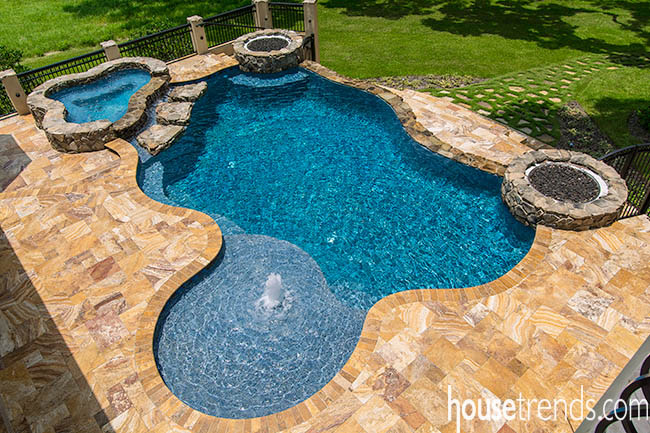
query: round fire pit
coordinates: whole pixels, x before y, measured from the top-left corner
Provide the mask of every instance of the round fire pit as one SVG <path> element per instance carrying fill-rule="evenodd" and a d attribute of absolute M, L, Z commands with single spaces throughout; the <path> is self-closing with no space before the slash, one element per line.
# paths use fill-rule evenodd
<path fill-rule="evenodd" d="M 240 69 L 245 72 L 264 73 L 274 73 L 298 66 L 302 59 L 302 52 L 303 38 L 297 32 L 275 29 L 266 29 L 244 35 L 236 40 L 233 44 L 235 58 L 239 63 Z"/>
<path fill-rule="evenodd" d="M 541 224 L 559 229 L 576 230 L 583 230 L 607 226 L 616 220 L 626 201 L 628 192 L 625 182 L 612 167 L 583 153 L 560 150 L 543 150 L 528 152 L 512 161 L 506 172 L 502 187 L 502 198 L 514 216 L 521 222 L 528 225 Z"/>

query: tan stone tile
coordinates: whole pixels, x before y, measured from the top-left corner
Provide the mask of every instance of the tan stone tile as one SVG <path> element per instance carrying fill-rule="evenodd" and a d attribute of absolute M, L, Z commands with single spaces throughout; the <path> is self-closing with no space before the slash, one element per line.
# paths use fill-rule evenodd
<path fill-rule="evenodd" d="M 519 377 L 497 361 L 490 358 L 478 370 L 474 375 L 474 378 L 498 397 L 501 398 L 505 395 L 518 378 Z"/>
<path fill-rule="evenodd" d="M 425 356 L 438 368 L 444 373 L 448 373 L 458 365 L 464 358 L 463 352 L 445 338 L 441 337 L 425 352 Z"/>

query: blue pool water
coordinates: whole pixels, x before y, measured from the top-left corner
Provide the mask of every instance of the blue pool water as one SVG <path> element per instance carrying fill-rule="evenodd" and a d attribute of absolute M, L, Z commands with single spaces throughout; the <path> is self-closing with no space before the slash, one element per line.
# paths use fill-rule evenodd
<path fill-rule="evenodd" d="M 149 72 L 137 69 L 129 69 L 113 72 L 106 76 L 89 83 L 64 89 L 49 96 L 51 98 L 63 102 L 68 112 L 66 120 L 72 123 L 83 123 L 106 119 L 112 122 L 119 120 L 127 111 L 129 99 L 136 91 L 149 82 L 151 77 Z"/>
<path fill-rule="evenodd" d="M 407 135 L 390 107 L 375 96 L 331 82 L 301 68 L 273 76 L 249 75 L 232 68 L 210 77 L 208 92 L 195 106 L 191 123 L 182 139 L 153 159 L 143 152 L 138 181 L 145 192 L 158 201 L 203 211 L 215 218 L 224 233 L 225 250 L 220 259 L 179 290 L 167 304 L 157 326 L 154 349 L 159 370 L 168 387 L 189 405 L 212 415 L 235 418 L 260 416 L 286 409 L 315 393 L 337 373 L 354 349 L 367 310 L 382 297 L 406 289 L 474 286 L 498 278 L 522 259 L 532 244 L 534 231 L 515 221 L 500 200 L 500 178 L 455 162 L 424 149 Z M 278 311 L 261 311 L 257 303 L 270 273 L 279 273 L 290 297 Z"/>

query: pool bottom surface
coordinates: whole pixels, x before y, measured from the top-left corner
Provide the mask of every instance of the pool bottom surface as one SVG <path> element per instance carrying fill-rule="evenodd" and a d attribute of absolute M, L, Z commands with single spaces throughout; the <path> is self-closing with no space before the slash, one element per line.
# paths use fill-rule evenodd
<path fill-rule="evenodd" d="M 366 312 L 342 304 L 331 292 L 317 264 L 306 253 L 290 243 L 265 236 L 233 235 L 224 237 L 224 247 L 217 261 L 180 289 L 166 307 L 158 323 L 155 354 L 161 375 L 169 387 L 189 405 L 206 413 L 236 418 L 246 418 L 278 412 L 294 405 L 314 394 L 341 369 L 351 354 L 359 337 Z M 285 296 L 282 304 L 274 308 L 265 308 L 261 301 L 266 281 L 271 274 L 280 275 Z"/>
<path fill-rule="evenodd" d="M 384 296 L 407 289 L 475 286 L 499 278 L 523 258 L 533 242 L 534 231 L 516 222 L 500 199 L 501 179 L 444 158 L 421 147 L 406 134 L 391 108 L 373 95 L 335 84 L 302 69 L 271 75 L 253 75 L 230 69 L 210 77 L 206 95 L 195 104 L 191 123 L 184 136 L 169 149 L 153 158 L 140 151 L 139 184 L 148 195 L 161 202 L 202 211 L 214 218 L 224 233 L 225 255 L 171 297 L 158 322 L 154 345 L 158 368 L 167 386 L 185 403 L 210 415 L 231 418 L 265 416 L 288 408 L 314 394 L 335 376 L 355 348 L 367 309 Z M 262 294 L 267 277 L 279 273 L 292 302 L 286 316 L 271 318 L 265 328 L 255 307 Z M 317 284 L 315 274 L 323 275 Z"/>
<path fill-rule="evenodd" d="M 139 89 L 150 81 L 151 77 L 149 72 L 138 69 L 127 69 L 110 73 L 87 84 L 73 86 L 57 92 L 48 97 L 57 100 L 65 105 L 67 112 L 66 120 L 71 123 L 85 123 L 100 120 L 108 120 L 114 123 L 126 114 L 131 96 Z"/>

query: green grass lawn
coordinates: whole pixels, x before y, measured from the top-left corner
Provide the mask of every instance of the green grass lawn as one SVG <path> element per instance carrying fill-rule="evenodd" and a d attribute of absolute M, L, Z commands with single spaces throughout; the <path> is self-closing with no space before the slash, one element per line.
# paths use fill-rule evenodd
<path fill-rule="evenodd" d="M 179 25 L 185 23 L 188 16 L 199 15 L 206 17 L 250 3 L 246 0 L 103 0 L 0 0 L 0 44 L 22 50 L 26 60 L 22 63 L 30 67 L 40 66 L 98 49 L 100 42 L 110 39 L 121 40 L 129 39 L 129 35 L 143 27 L 162 20 Z"/>
<path fill-rule="evenodd" d="M 356 77 L 388 76 L 414 74 L 463 74 L 487 78 L 557 63 L 589 54 L 626 54 L 647 52 L 650 48 L 650 3 L 646 0 L 619 1 L 597 0 L 490 1 L 364 0 L 322 0 L 319 14 L 323 63 L 341 73 Z"/>
<path fill-rule="evenodd" d="M 645 69 L 637 68 L 627 68 L 623 69 L 604 71 L 577 85 L 575 99 L 582 105 L 603 131 L 611 137 L 619 147 L 638 142 L 630 136 L 627 124 L 629 114 L 640 106 L 650 104 L 650 68 Z"/>
<path fill-rule="evenodd" d="M 534 121 L 530 127 L 535 135 L 557 134 L 557 125 L 552 118 L 555 108 L 571 99 L 577 99 L 619 147 L 634 142 L 625 129 L 624 120 L 637 105 L 650 104 L 647 69 L 626 66 L 618 59 L 633 57 L 650 52 L 650 0 L 445 0 L 319 0 L 319 13 L 322 59 L 323 64 L 345 75 L 360 78 L 387 76 L 437 74 L 467 75 L 491 79 L 487 84 L 467 87 L 468 105 L 478 110 L 485 104 L 497 106 L 492 117 L 501 117 L 514 127 L 527 128 L 520 122 L 546 116 L 545 121 Z M 26 67 L 37 67 L 96 49 L 101 41 L 109 39 L 124 40 L 141 28 L 156 22 L 183 23 L 186 17 L 195 14 L 207 16 L 249 4 L 247 0 L 39 0 L 0 1 L 0 43 L 24 51 Z M 545 76 L 565 63 L 597 58 L 621 67 L 613 71 L 602 68 L 552 95 L 537 94 L 548 103 L 549 110 L 535 102 L 516 101 L 520 96 L 502 95 L 507 102 L 474 97 L 487 88 L 504 88 L 507 79 L 523 81 L 528 93 L 544 89 Z"/>

